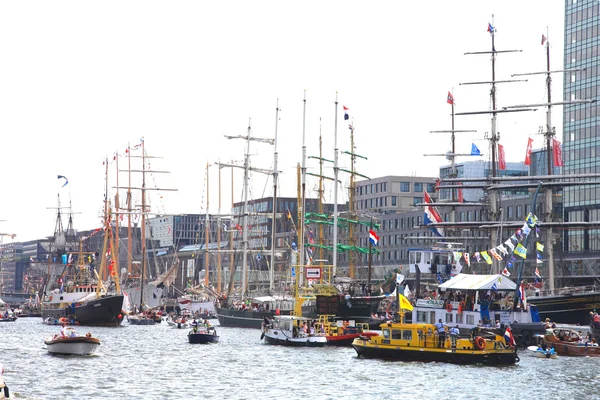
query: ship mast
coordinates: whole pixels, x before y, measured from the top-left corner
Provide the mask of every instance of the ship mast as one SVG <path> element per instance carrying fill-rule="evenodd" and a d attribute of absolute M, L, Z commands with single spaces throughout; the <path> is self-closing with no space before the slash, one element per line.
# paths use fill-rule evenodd
<path fill-rule="evenodd" d="M 146 242 L 146 223 L 149 212 L 147 209 L 146 198 L 146 192 L 149 190 L 176 191 L 178 189 L 152 188 L 146 188 L 146 173 L 170 173 L 167 171 L 151 170 L 146 167 L 147 160 L 154 158 L 162 158 L 147 155 L 145 149 L 145 142 L 143 137 L 142 137 L 139 144 L 134 148 L 141 148 L 142 156 L 134 156 L 129 152 L 129 157 L 141 158 L 142 166 L 142 170 L 131 170 L 131 162 L 129 162 L 129 168 L 127 171 L 131 178 L 131 172 L 140 172 L 142 176 L 142 183 L 141 187 L 132 187 L 131 184 L 127 187 L 121 187 L 117 186 L 116 189 L 128 189 L 128 201 L 129 199 L 128 209 L 131 210 L 131 189 L 139 189 L 141 192 L 141 249 L 140 288 L 140 309 L 143 310 L 144 300 L 144 285 L 146 274 L 146 259 L 147 255 Z M 131 215 L 130 210 L 128 214 Z"/>
<path fill-rule="evenodd" d="M 277 98 L 275 132 L 274 143 L 274 150 L 273 173 L 273 196 L 272 215 L 271 238 L 271 258 L 269 267 L 269 293 L 273 294 L 274 290 L 274 279 L 275 257 L 276 243 L 277 221 L 277 195 L 278 173 L 278 163 L 277 140 L 279 113 L 279 101 Z"/>
<path fill-rule="evenodd" d="M 241 298 L 243 299 L 247 291 L 248 263 L 247 257 L 248 251 L 248 195 L 249 173 L 251 171 L 271 175 L 274 171 L 258 168 L 250 167 L 250 141 L 255 141 L 274 145 L 275 141 L 274 139 L 253 137 L 251 135 L 251 121 L 250 118 L 247 130 L 247 135 L 233 136 L 224 135 L 228 139 L 242 139 L 246 140 L 246 148 L 243 167 L 232 164 L 218 164 L 221 166 L 225 166 L 237 168 L 244 168 L 244 174 L 243 191 L 244 195 L 243 206 L 243 229 L 242 233 L 243 251 L 243 259 L 242 264 L 243 268 L 242 275 L 242 287 Z"/>
<path fill-rule="evenodd" d="M 338 179 L 339 175 L 338 158 L 337 131 L 338 105 L 337 93 L 336 91 L 335 106 L 334 145 L 334 213 L 333 220 L 334 218 L 333 231 L 333 258 L 332 262 L 333 268 L 333 276 L 336 276 L 337 272 L 337 257 L 338 235 Z"/>
<path fill-rule="evenodd" d="M 490 94 L 492 105 L 492 110 L 471 112 L 456 113 L 455 115 L 464 115 L 491 114 L 491 134 L 487 137 L 490 143 L 491 155 L 491 178 L 497 177 L 497 146 L 500 139 L 500 135 L 497 131 L 497 113 L 528 111 L 534 110 L 528 108 L 508 110 L 498 110 L 497 106 L 496 91 L 496 85 L 500 83 L 505 83 L 522 82 L 527 80 L 496 80 L 496 55 L 502 53 L 509 53 L 520 52 L 523 50 L 506 50 L 498 51 L 495 47 L 495 30 L 493 16 L 492 14 L 492 23 L 488 23 L 488 31 L 491 37 L 491 51 L 473 52 L 468 52 L 464 55 L 491 55 L 492 81 L 460 83 L 460 85 L 466 85 L 491 84 Z M 491 216 L 493 220 L 498 220 L 500 216 L 499 212 L 498 203 L 499 196 L 497 191 L 490 191 L 490 204 Z M 492 230 L 490 236 L 492 246 L 496 246 L 498 242 L 498 231 Z M 498 273 L 498 263 L 494 259 L 492 267 L 492 273 Z"/>
<path fill-rule="evenodd" d="M 303 108 L 302 137 L 302 146 L 301 187 L 300 200 L 298 214 L 298 221 L 299 231 L 298 238 L 299 260 L 299 265 L 303 266 L 306 264 L 305 259 L 305 242 L 304 238 L 305 234 L 305 207 L 306 199 L 305 201 L 306 171 L 306 155 L 305 132 L 306 108 L 306 91 L 304 91 Z"/>
<path fill-rule="evenodd" d="M 507 109 L 514 108 L 544 106 L 547 108 L 546 117 L 546 126 L 543 132 L 546 140 L 547 170 L 548 177 L 553 176 L 553 145 L 556 129 L 552 125 L 552 119 L 551 114 L 553 105 L 563 105 L 589 103 L 595 102 L 592 100 L 575 100 L 552 103 L 551 91 L 552 73 L 577 72 L 585 70 L 585 68 L 577 68 L 551 71 L 550 66 L 550 44 L 547 31 L 547 35 L 542 37 L 542 45 L 545 45 L 546 51 L 546 71 L 529 73 L 514 74 L 511 76 L 522 76 L 546 74 L 547 104 L 522 105 L 506 107 Z M 546 248 L 548 256 L 548 281 L 550 290 L 555 290 L 555 284 L 554 245 L 554 235 L 552 225 L 547 225 L 547 235 Z M 553 219 L 553 192 L 552 187 L 545 187 L 544 191 L 546 215 L 544 219 L 550 221 Z M 536 211 L 532 208 L 532 212 Z"/>

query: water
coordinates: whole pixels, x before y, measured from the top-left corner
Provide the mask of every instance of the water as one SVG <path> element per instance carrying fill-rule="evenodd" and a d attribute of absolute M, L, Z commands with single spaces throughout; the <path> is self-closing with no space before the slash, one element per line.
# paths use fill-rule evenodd
<path fill-rule="evenodd" d="M 182 399 L 201 398 L 224 399 L 256 399 L 275 398 L 298 399 L 331 399 L 350 398 L 371 399 L 390 398 L 425 399 L 481 399 L 500 398 L 507 399 L 545 397 L 556 399 L 590 399 L 599 397 L 597 383 L 600 376 L 600 358 L 576 358 L 560 357 L 555 360 L 534 358 L 524 350 L 519 353 L 521 362 L 511 367 L 460 366 L 440 363 L 411 363 L 358 359 L 353 348 L 288 348 L 263 344 L 258 330 L 216 327 L 221 339 L 218 344 L 190 345 L 187 341 L 187 329 L 174 329 L 164 324 L 153 326 L 123 326 L 116 328 L 78 327 L 80 333 L 91 332 L 103 342 L 94 355 L 86 357 L 54 356 L 47 353 L 43 339 L 58 332 L 59 327 L 44 325 L 39 318 L 23 318 L 13 323 L 0 323 L 0 360 L 5 366 L 4 378 L 11 390 L 11 399 Z"/>

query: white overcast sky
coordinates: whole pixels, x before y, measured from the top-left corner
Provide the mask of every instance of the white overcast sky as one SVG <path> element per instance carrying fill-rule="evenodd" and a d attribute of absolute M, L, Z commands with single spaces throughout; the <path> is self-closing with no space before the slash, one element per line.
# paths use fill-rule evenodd
<path fill-rule="evenodd" d="M 302 94 L 306 90 L 306 154 L 318 156 L 318 134 L 322 131 L 324 157 L 333 159 L 335 97 L 338 92 L 338 147 L 340 152 L 350 150 L 348 122 L 343 120 L 342 104 L 346 106 L 355 128 L 355 152 L 369 158 L 357 163 L 357 171 L 367 176 L 402 175 L 436 176 L 446 160 L 422 155 L 449 151 L 449 136 L 428 131 L 450 129 L 450 106 L 445 102 L 448 90 L 455 92 L 456 112 L 490 110 L 489 85 L 463 86 L 459 83 L 492 80 L 489 55 L 467 56 L 465 52 L 490 50 L 492 44 L 486 28 L 494 13 L 497 50 L 520 49 L 524 52 L 497 56 L 496 79 L 511 79 L 511 74 L 546 70 L 546 59 L 540 36 L 549 29 L 552 69 L 563 68 L 564 0 L 384 1 L 143 1 L 6 1 L 0 3 L 0 163 L 4 175 L 0 203 L 0 233 L 17 233 L 16 242 L 52 236 L 58 192 L 63 206 L 72 203 L 76 230 L 99 228 L 104 189 L 103 159 L 139 142 L 143 135 L 148 154 L 163 158 L 152 161 L 152 169 L 171 172 L 149 177 L 148 187 L 175 188 L 179 191 L 154 193 L 150 200 L 155 211 L 169 213 L 204 213 L 206 209 L 206 163 L 244 159 L 244 142 L 224 140 L 223 135 L 245 135 L 250 117 L 253 136 L 274 137 L 276 99 L 281 107 L 278 134 L 280 196 L 296 197 L 296 164 L 302 162 Z M 499 116 L 500 143 L 505 146 L 507 161 L 523 161 L 528 136 L 534 137 L 534 148 L 542 145 L 538 129 L 545 121 L 545 110 Z M 501 84 L 498 88 L 498 106 L 545 102 L 546 92 L 543 74 L 523 83 Z M 456 129 L 475 129 L 477 133 L 460 134 L 456 150 L 468 152 L 474 142 L 486 156 L 490 154 L 484 136 L 490 129 L 489 117 L 456 117 Z M 272 168 L 272 147 L 265 144 L 251 145 L 253 167 Z M 272 195 L 272 182 L 257 173 L 253 176 L 252 198 Z M 229 169 L 222 172 L 222 212 L 228 212 L 231 200 Z M 217 168 L 212 167 L 209 174 L 211 214 L 217 212 Z M 234 176 L 234 201 L 242 201 L 241 169 Z M 562 99 L 562 75 L 554 75 L 553 99 Z M 553 123 L 562 138 L 562 109 L 555 108 Z M 349 167 L 349 157 L 340 153 L 340 167 Z M 70 184 L 63 188 L 56 175 L 66 175 Z M 115 186 L 115 169 L 112 163 L 109 186 Z M 311 197 L 316 182 L 309 178 L 307 185 Z M 309 171 L 318 172 L 313 159 L 308 164 Z M 119 185 L 127 185 L 127 176 L 121 173 Z M 327 200 L 332 202 L 332 187 L 327 186 Z M 345 189 L 349 177 L 340 174 Z M 340 202 L 348 196 L 340 188 Z M 122 158 L 119 167 L 127 168 Z"/>

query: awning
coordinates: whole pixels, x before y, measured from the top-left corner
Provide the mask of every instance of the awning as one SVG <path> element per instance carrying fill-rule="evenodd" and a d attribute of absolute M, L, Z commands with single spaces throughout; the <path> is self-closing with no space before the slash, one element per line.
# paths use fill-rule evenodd
<path fill-rule="evenodd" d="M 463 274 L 461 273 L 440 285 L 438 286 L 443 290 L 499 290 L 507 291 L 516 289 L 516 284 L 505 276 L 500 274 L 494 275 L 479 275 Z"/>

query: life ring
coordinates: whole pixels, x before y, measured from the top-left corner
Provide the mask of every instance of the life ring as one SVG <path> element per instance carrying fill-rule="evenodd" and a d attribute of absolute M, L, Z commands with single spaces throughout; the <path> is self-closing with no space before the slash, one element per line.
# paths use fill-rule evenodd
<path fill-rule="evenodd" d="M 449 302 L 448 301 L 446 309 L 448 313 L 449 312 L 452 312 L 452 304 Z"/>
<path fill-rule="evenodd" d="M 485 347 L 485 340 L 483 337 L 479 336 L 477 338 L 476 336 L 474 343 L 476 348 L 480 350 L 483 350 Z"/>
<path fill-rule="evenodd" d="M 465 307 L 465 303 L 466 302 L 462 301 L 459 303 L 458 310 L 458 314 L 462 314 Z"/>

